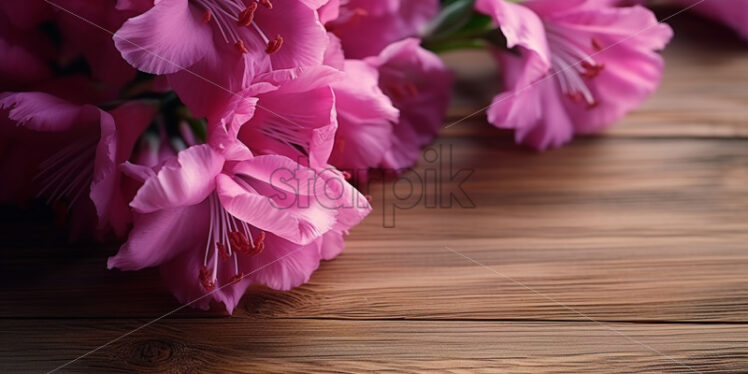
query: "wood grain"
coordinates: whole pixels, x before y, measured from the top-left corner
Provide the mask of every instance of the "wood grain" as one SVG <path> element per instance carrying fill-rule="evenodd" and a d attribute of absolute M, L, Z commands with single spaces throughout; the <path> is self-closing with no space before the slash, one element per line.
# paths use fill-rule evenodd
<path fill-rule="evenodd" d="M 539 154 L 514 145 L 507 133 L 491 128 L 478 117 L 447 129 L 435 147 L 444 163 L 474 171 L 463 185 L 475 208 L 428 208 L 423 200 L 415 207 L 395 211 L 395 228 L 382 227 L 392 216 L 393 193 L 407 193 L 406 183 L 371 184 L 375 212 L 349 236 L 346 250 L 338 259 L 322 264 L 309 283 L 289 293 L 253 288 L 230 318 L 217 311 L 183 310 L 138 331 L 65 368 L 61 372 L 457 372 L 578 373 L 663 372 L 748 373 L 748 69 L 748 50 L 722 31 L 709 41 L 687 24 L 667 53 L 668 67 L 662 89 L 646 105 L 604 135 L 579 139 L 563 149 Z M 129 273 L 105 270 L 105 261 L 118 245 L 66 244 L 63 231 L 53 227 L 43 209 L 33 206 L 32 212 L 3 208 L 0 221 L 0 372 L 46 372 L 180 306 L 160 283 L 157 270 Z M 490 99 L 492 87 L 485 87 L 492 68 L 487 61 L 473 56 L 462 59 L 463 84 L 450 116 L 454 119 Z M 442 192 L 457 190 L 446 169 L 440 169 Z M 408 178 L 438 168 L 438 164 L 423 161 Z"/>
<path fill-rule="evenodd" d="M 140 372 L 144 373 L 335 372 L 383 371 L 401 373 L 431 371 L 468 372 L 557 373 L 611 373 L 634 372 L 657 373 L 720 373 L 743 372 L 748 366 L 748 325 L 660 324 L 611 324 L 601 325 L 585 323 L 476 321 L 344 321 L 308 319 L 266 320 L 204 319 L 198 320 L 167 320 L 112 344 L 66 367 L 63 372 L 72 373 L 104 372 L 111 373 Z M 17 338 L 13 341 L 2 339 L 0 371 L 19 373 L 48 371 L 118 336 L 120 332 L 137 327 L 137 321 L 105 320 L 80 320 L 70 321 L 24 320 L 11 323 L 2 322 L 2 331 Z"/>

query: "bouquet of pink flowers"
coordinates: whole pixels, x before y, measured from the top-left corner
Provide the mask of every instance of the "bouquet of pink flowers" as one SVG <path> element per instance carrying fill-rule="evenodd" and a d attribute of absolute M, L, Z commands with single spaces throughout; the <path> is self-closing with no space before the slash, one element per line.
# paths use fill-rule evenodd
<path fill-rule="evenodd" d="M 659 85 L 664 63 L 658 53 L 671 38 L 671 30 L 644 7 L 611 0 L 196 0 L 29 0 L 0 2 L 0 141 L 1 203 L 43 199 L 66 220 L 72 237 L 125 241 L 117 254 L 108 259 L 108 267 L 127 271 L 159 266 L 165 281 L 180 302 L 206 309 L 215 300 L 231 312 L 252 283 L 286 291 L 307 281 L 322 260 L 333 259 L 344 248 L 344 236 L 372 210 L 367 198 L 351 184 L 366 181 L 371 169 L 404 170 L 416 163 L 421 149 L 432 142 L 443 124 L 454 77 L 435 52 L 464 47 L 489 47 L 501 68 L 503 90 L 487 109 L 488 121 L 499 128 L 514 129 L 517 142 L 541 149 L 560 146 L 577 134 L 596 131 L 613 123 L 644 101 Z M 748 1 L 730 1 L 739 11 L 726 11 L 726 1 L 713 0 L 698 9 L 746 32 Z"/>

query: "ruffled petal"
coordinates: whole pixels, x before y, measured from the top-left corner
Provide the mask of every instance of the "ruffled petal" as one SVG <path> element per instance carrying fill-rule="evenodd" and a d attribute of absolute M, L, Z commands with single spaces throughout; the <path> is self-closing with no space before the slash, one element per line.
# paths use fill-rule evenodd
<path fill-rule="evenodd" d="M 148 179 L 140 189 L 130 205 L 139 213 L 149 213 L 159 210 L 198 204 L 207 198 L 209 194 L 215 190 L 215 177 L 221 172 L 225 159 L 208 145 L 200 145 L 191 147 L 178 153 L 177 159 L 160 169 L 155 177 Z"/>
<path fill-rule="evenodd" d="M 569 114 L 573 118 L 577 132 L 588 132 L 595 131 L 619 121 L 626 113 L 637 107 L 653 93 L 660 84 L 664 69 L 664 61 L 656 51 L 663 49 L 672 37 L 672 31 L 669 26 L 659 23 L 652 12 L 640 6 L 622 8 L 582 9 L 554 18 L 554 27 L 569 38 L 567 43 L 586 46 L 587 52 L 603 68 L 592 78 L 584 80 L 595 99 L 595 105 L 591 107 L 582 103 L 577 103 L 568 98 L 564 98 Z M 595 41 L 600 51 L 595 51 L 590 44 L 591 39 Z"/>
<path fill-rule="evenodd" d="M 399 123 L 393 128 L 393 145 L 384 156 L 382 166 L 391 169 L 402 169 L 412 166 L 417 159 L 421 148 L 431 143 L 438 133 L 443 123 L 450 98 L 454 79 L 453 74 L 435 54 L 420 47 L 420 39 L 409 38 L 389 45 L 377 56 L 365 60 L 378 68 L 380 77 L 379 82 L 381 88 L 391 99 L 394 105 L 400 112 Z"/>
<path fill-rule="evenodd" d="M 507 41 L 507 48 L 518 46 L 528 50 L 537 55 L 537 59 L 530 59 L 531 64 L 526 67 L 531 74 L 530 78 L 535 79 L 546 73 L 551 66 L 549 47 L 545 35 L 545 29 L 541 20 L 536 13 L 523 5 L 513 3 L 509 1 L 499 0 L 477 0 L 475 4 L 476 10 L 492 17 L 501 30 Z"/>
<path fill-rule="evenodd" d="M 123 236 L 131 219 L 128 207 L 128 202 L 119 186 L 120 182 L 120 171 L 117 166 L 129 159 L 136 141 L 151 122 L 157 110 L 157 106 L 146 102 L 129 102 L 113 110 L 109 113 L 102 113 L 101 126 L 101 138 L 97 147 L 94 171 L 94 176 L 91 186 L 90 197 L 96 207 L 99 220 L 99 228 L 103 229 L 110 224 L 118 237 Z"/>
<path fill-rule="evenodd" d="M 322 259 L 327 260 L 331 260 L 338 256 L 344 250 L 345 246 L 344 237 L 342 233 L 337 231 L 331 231 L 324 235 L 320 247 L 320 251 Z"/>
<path fill-rule="evenodd" d="M 270 234 L 265 237 L 265 250 L 259 254 L 248 258 L 240 257 L 240 267 L 247 270 L 252 283 L 261 284 L 275 290 L 289 290 L 308 282 L 312 273 L 318 268 L 320 261 L 320 248 L 321 238 L 305 245 L 296 244 L 275 235 Z"/>
<path fill-rule="evenodd" d="M 290 69 L 271 73 L 257 78 L 276 85 L 277 89 L 260 95 L 255 115 L 242 128 L 238 138 L 256 152 L 266 154 L 279 154 L 295 159 L 299 157 L 308 158 L 311 167 L 321 167 L 327 164 L 334 141 L 334 136 L 338 126 L 335 110 L 335 97 L 330 87 L 330 83 L 343 77 L 343 73 L 330 67 L 320 66 L 312 68 Z"/>
<path fill-rule="evenodd" d="M 341 5 L 340 16 L 327 24 L 329 29 L 341 38 L 346 57 L 358 59 L 376 55 L 382 51 L 386 46 L 403 39 L 417 36 L 425 25 L 436 16 L 439 10 L 439 0 L 382 0 L 378 1 L 362 0 L 350 0 Z"/>
<path fill-rule="evenodd" d="M 314 193 L 304 195 L 294 194 L 306 187 L 301 184 L 309 180 L 310 171 L 304 168 L 298 169 L 298 164 L 294 167 L 286 157 L 270 155 L 259 156 L 241 163 L 235 171 L 238 175 L 253 178 L 262 176 L 249 174 L 250 168 L 266 170 L 271 176 L 271 180 L 250 180 L 241 185 L 227 175 L 220 175 L 217 179 L 217 188 L 221 202 L 225 209 L 234 216 L 262 230 L 273 233 L 297 244 L 307 244 L 335 227 L 338 210 L 333 207 L 324 207 L 316 197 L 323 195 Z M 299 172 L 308 177 L 299 177 Z"/>
<path fill-rule="evenodd" d="M 540 81 L 533 81 L 528 76 L 529 72 L 524 69 L 527 64 L 527 59 L 536 58 L 536 55 L 524 50 L 519 57 L 507 52 L 498 54 L 505 76 L 509 78 L 507 84 L 510 90 L 495 97 L 487 111 L 488 121 L 498 128 L 509 129 L 515 129 L 515 137 L 517 142 L 540 150 L 557 147 L 567 142 L 574 136 L 574 126 L 572 120 L 566 111 L 563 102 L 564 98 L 556 81 L 551 79 Z"/>
<path fill-rule="evenodd" d="M 8 110 L 8 118 L 14 121 L 19 125 L 35 131 L 49 131 L 53 132 L 68 131 L 76 126 L 78 117 L 81 115 L 82 107 L 61 99 L 55 96 L 39 92 L 23 92 L 19 93 L 6 94 L 0 97 L 0 109 Z"/>
<path fill-rule="evenodd" d="M 195 206 L 174 208 L 145 214 L 136 214 L 133 228 L 126 243 L 120 249 L 116 255 L 108 259 L 107 265 L 109 269 L 116 268 L 123 270 L 136 270 L 161 265 L 173 259 L 182 253 L 199 252 L 204 248 L 208 233 L 209 213 L 208 201 Z"/>
<path fill-rule="evenodd" d="M 215 288 L 211 290 L 206 290 L 200 281 L 200 270 L 203 266 L 204 254 L 203 247 L 192 248 L 182 253 L 160 267 L 161 274 L 166 284 L 180 303 L 185 304 L 190 303 L 190 306 L 204 310 L 208 310 L 213 302 L 223 303 L 227 312 L 231 314 L 241 299 L 248 286 L 252 283 L 251 276 L 247 276 L 238 281 L 234 281 L 234 266 L 233 261 L 219 261 L 217 268 L 217 276 Z M 240 270 L 245 268 L 240 266 Z M 245 274 L 250 274 L 249 270 Z M 208 268 L 212 270 L 212 266 Z"/>
<path fill-rule="evenodd" d="M 187 0 L 160 0 L 148 11 L 125 22 L 113 37 L 117 49 L 121 52 L 124 59 L 139 70 L 153 74 L 164 74 L 173 73 L 188 67 L 203 58 L 209 50 L 213 49 L 213 35 L 210 26 L 200 22 L 201 18 Z"/>
<path fill-rule="evenodd" d="M 399 112 L 393 105 L 391 101 L 379 88 L 379 74 L 375 68 L 360 60 L 348 60 L 345 64 L 346 79 L 336 82 L 332 85 L 335 96 L 339 127 L 336 136 L 335 146 L 330 159 L 330 163 L 341 169 L 352 170 L 375 168 L 380 164 L 385 153 L 391 148 L 393 127 L 398 122 Z"/>
<path fill-rule="evenodd" d="M 316 10 L 311 8 L 302 1 L 278 1 L 273 3 L 273 9 L 269 10 L 264 7 L 257 7 L 255 20 L 260 29 L 271 39 L 279 35 L 285 40 L 280 50 L 270 56 L 273 70 L 293 68 L 300 66 L 315 66 L 321 64 L 328 41 L 325 29 L 320 22 Z M 263 53 L 265 49 L 260 49 Z"/>

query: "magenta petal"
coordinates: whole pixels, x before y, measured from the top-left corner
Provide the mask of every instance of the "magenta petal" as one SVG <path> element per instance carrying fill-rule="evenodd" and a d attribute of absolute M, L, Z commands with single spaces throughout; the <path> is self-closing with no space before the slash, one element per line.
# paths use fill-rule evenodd
<path fill-rule="evenodd" d="M 117 150 L 117 138 L 115 121 L 111 114 L 100 110 L 100 122 L 101 136 L 96 149 L 94 164 L 94 173 L 89 195 L 96 208 L 99 222 L 99 228 L 102 228 L 109 223 L 110 207 L 118 177 L 117 162 L 116 158 Z"/>
<path fill-rule="evenodd" d="M 345 246 L 344 237 L 342 233 L 335 231 L 331 231 L 324 235 L 320 247 L 320 251 L 322 259 L 327 260 L 331 260 L 338 256 L 344 250 Z"/>
<path fill-rule="evenodd" d="M 568 40 L 555 42 L 574 45 L 594 39 L 603 49 L 592 57 L 604 68 L 593 78 L 585 81 L 596 101 L 594 106 L 580 105 L 565 97 L 567 109 L 574 121 L 576 132 L 591 132 L 612 124 L 619 120 L 627 113 L 638 106 L 656 90 L 662 78 L 664 66 L 663 58 L 655 51 L 664 48 L 672 36 L 672 31 L 666 24 L 659 24 L 652 12 L 640 6 L 623 8 L 584 9 L 576 11 L 570 11 L 554 18 L 554 26 L 566 35 Z M 595 52 L 590 46 L 587 52 L 591 55 Z M 560 48 L 561 44 L 552 48 Z"/>
<path fill-rule="evenodd" d="M 284 182 L 281 178 L 293 178 L 294 173 L 297 173 L 298 164 L 288 163 L 289 159 L 279 156 L 270 155 L 256 157 L 241 163 L 256 168 L 262 168 L 269 171 L 274 177 L 272 181 L 263 182 L 257 181 L 254 187 L 265 189 L 262 191 L 250 190 L 226 175 L 220 175 L 217 179 L 217 188 L 221 202 L 225 209 L 234 216 L 262 230 L 271 232 L 298 244 L 306 244 L 317 238 L 334 227 L 336 223 L 337 208 L 324 206 L 313 195 L 309 198 L 300 198 L 296 195 L 279 189 L 273 190 L 273 186 L 279 185 Z M 304 178 L 288 180 L 288 183 L 293 183 Z M 241 174 L 251 178 L 256 175 Z M 307 169 L 301 168 L 300 172 L 305 173 Z"/>
<path fill-rule="evenodd" d="M 572 120 L 563 105 L 561 93 L 555 80 L 545 79 L 541 81 L 533 81 L 531 72 L 525 69 L 528 59 L 536 59 L 537 55 L 524 49 L 520 57 L 508 52 L 502 52 L 498 54 L 504 74 L 507 78 L 506 83 L 511 90 L 497 96 L 487 110 L 488 121 L 499 128 L 510 129 L 515 129 L 515 137 L 518 143 L 526 144 L 540 150 L 557 147 L 567 142 L 573 137 L 574 127 Z"/>
<path fill-rule="evenodd" d="M 124 59 L 139 70 L 153 74 L 164 74 L 173 73 L 190 66 L 205 56 L 208 51 L 213 49 L 213 34 L 210 26 L 202 23 L 196 9 L 190 6 L 188 0 L 160 0 L 148 11 L 125 22 L 113 37 L 117 48 L 121 52 Z"/>
<path fill-rule="evenodd" d="M 326 49 L 323 63 L 336 69 L 340 70 L 344 70 L 345 58 L 340 39 L 332 33 L 328 33 L 329 43 L 327 49 Z"/>
<path fill-rule="evenodd" d="M 179 153 L 176 160 L 164 166 L 154 177 L 147 180 L 137 193 L 130 205 L 139 213 L 149 213 L 159 210 L 198 204 L 204 200 L 215 188 L 215 177 L 221 172 L 225 159 L 208 145 L 200 145 L 191 147 Z"/>
<path fill-rule="evenodd" d="M 68 102 L 48 94 L 36 92 L 24 92 L 5 95 L 0 98 L 0 109 L 5 109 L 9 111 L 9 118 L 17 122 L 19 126 L 24 126 L 32 130 L 39 131 L 67 131 L 74 127 L 77 119 L 81 113 L 81 107 Z"/>
<path fill-rule="evenodd" d="M 394 128 L 391 148 L 384 156 L 382 166 L 386 168 L 399 169 L 410 167 L 417 159 L 421 148 L 431 143 L 436 136 L 443 123 L 450 98 L 454 79 L 452 72 L 448 69 L 437 55 L 420 47 L 420 40 L 411 38 L 388 45 L 378 56 L 365 60 L 379 69 L 379 84 L 383 91 L 391 98 L 394 105 L 400 112 L 399 122 Z"/>
<path fill-rule="evenodd" d="M 122 163 L 119 167 L 123 174 L 129 177 L 138 182 L 143 183 L 150 178 L 155 177 L 156 173 L 152 167 L 135 164 L 131 163 L 129 161 Z"/>
<path fill-rule="evenodd" d="M 341 38 L 344 50 L 348 58 L 362 58 L 378 54 L 388 45 L 406 38 L 417 36 L 428 22 L 435 17 L 439 10 L 439 0 L 381 0 L 377 1 L 365 0 L 348 0 L 341 5 L 340 16 L 328 23 L 328 28 Z"/>
<path fill-rule="evenodd" d="M 117 254 L 109 259 L 107 264 L 109 269 L 116 268 L 123 270 L 137 270 L 162 264 L 172 259 L 179 254 L 191 251 L 202 252 L 207 235 L 209 218 L 208 203 L 206 202 L 195 206 L 168 209 L 151 213 L 135 215 L 134 226 L 126 243 L 122 246 Z"/>
<path fill-rule="evenodd" d="M 214 301 L 223 303 L 227 312 L 231 314 L 251 282 L 247 277 L 231 285 L 228 280 L 221 281 L 220 279 L 230 269 L 225 269 L 225 264 L 219 265 L 219 281 L 216 288 L 208 292 L 204 289 L 199 280 L 199 273 L 202 266 L 203 256 L 203 250 L 195 248 L 181 254 L 160 267 L 161 274 L 166 284 L 180 303 L 185 304 L 190 303 L 190 306 L 204 310 L 208 310 Z"/>
<path fill-rule="evenodd" d="M 321 64 L 328 41 L 326 31 L 320 22 L 316 11 L 301 1 L 274 1 L 272 11 L 262 6 L 258 7 L 255 19 L 258 25 L 269 38 L 279 35 L 284 39 L 283 47 L 276 53 L 270 55 L 273 70 L 284 69 L 302 66 L 313 66 Z"/>
<path fill-rule="evenodd" d="M 295 159 L 301 156 L 308 159 L 311 167 L 321 167 L 326 165 L 334 142 L 334 136 L 338 125 L 335 110 L 335 97 L 330 86 L 330 82 L 344 77 L 340 71 L 326 66 L 282 70 L 263 75 L 257 78 L 261 82 L 269 83 L 279 87 L 275 90 L 258 95 L 259 99 L 255 115 L 242 128 L 238 137 L 254 151 L 263 154 L 279 154 Z"/>
<path fill-rule="evenodd" d="M 273 289 L 282 290 L 289 290 L 309 281 L 311 274 L 318 268 L 320 260 L 320 248 L 321 238 L 306 245 L 295 244 L 278 236 L 270 234 L 265 237 L 265 250 L 258 255 L 247 258 L 240 257 L 241 268 L 252 269 L 249 277 L 253 283 L 261 284 Z"/>
<path fill-rule="evenodd" d="M 318 10 L 319 17 L 322 24 L 325 24 L 338 18 L 340 11 L 340 0 L 327 0 L 327 3 L 320 7 Z"/>
<path fill-rule="evenodd" d="M 379 166 L 384 154 L 390 149 L 392 142 L 393 125 L 397 123 L 400 111 L 393 107 L 391 100 L 379 89 L 379 75 L 375 68 L 360 60 L 347 60 L 345 64 L 346 79 L 334 82 L 332 86 L 335 96 L 339 127 L 336 136 L 336 144 L 330 159 L 330 163 L 341 169 L 354 170 L 373 168 Z"/>
<path fill-rule="evenodd" d="M 123 236 L 131 219 L 126 199 L 123 195 L 123 191 L 119 188 L 120 180 L 120 174 L 119 165 L 129 159 L 136 141 L 153 119 L 157 109 L 155 105 L 143 102 L 129 102 L 111 111 L 111 115 L 107 113 L 102 113 L 101 124 L 101 138 L 97 147 L 94 171 L 94 178 L 91 185 L 90 197 L 96 207 L 99 220 L 99 227 L 103 228 L 110 223 L 117 236 Z"/>
<path fill-rule="evenodd" d="M 117 0 L 116 5 L 116 9 L 122 11 L 131 11 L 137 13 L 142 13 L 153 7 L 154 4 L 154 0 Z"/>
<path fill-rule="evenodd" d="M 476 10 L 492 17 L 506 37 L 507 47 L 511 48 L 517 46 L 527 49 L 536 54 L 539 58 L 530 60 L 533 64 L 526 67 L 531 73 L 531 80 L 544 74 L 551 67 L 549 47 L 545 35 L 545 29 L 541 20 L 533 11 L 522 5 L 503 0 L 477 0 L 475 6 Z"/>

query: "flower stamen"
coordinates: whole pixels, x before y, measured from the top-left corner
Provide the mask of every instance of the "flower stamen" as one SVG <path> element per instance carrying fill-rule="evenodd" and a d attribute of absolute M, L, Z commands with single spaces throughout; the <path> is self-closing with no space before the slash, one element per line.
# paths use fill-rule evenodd
<path fill-rule="evenodd" d="M 41 187 L 36 197 L 47 196 L 46 203 L 50 204 L 54 202 L 65 201 L 68 210 L 88 191 L 93 178 L 93 167 L 98 139 L 94 137 L 88 137 L 72 143 L 57 152 L 41 163 L 39 172 L 35 175 L 34 180 L 40 181 Z"/>
<path fill-rule="evenodd" d="M 551 60 L 556 79 L 563 93 L 573 101 L 577 103 L 586 103 L 588 109 L 594 108 L 598 103 L 585 80 L 591 80 L 598 76 L 604 69 L 604 65 L 596 61 L 580 46 L 574 41 L 564 37 L 562 32 L 547 24 L 547 34 L 551 51 Z M 597 39 L 591 38 L 591 44 L 593 49 L 597 50 L 601 45 Z"/>
<path fill-rule="evenodd" d="M 210 222 L 204 257 L 199 276 L 200 283 L 206 291 L 212 290 L 218 282 L 218 262 L 233 261 L 234 273 L 232 280 L 243 277 L 243 274 L 239 271 L 238 254 L 252 256 L 260 253 L 264 247 L 265 232 L 260 232 L 254 240 L 247 223 L 236 218 L 224 209 L 216 193 L 215 192 L 208 197 L 208 202 L 210 214 Z"/>
<path fill-rule="evenodd" d="M 213 23 L 225 42 L 233 45 L 240 54 L 250 53 L 246 46 L 254 44 L 246 41 L 248 36 L 242 28 L 252 26 L 252 28 L 266 45 L 266 54 L 273 54 L 279 51 L 284 42 L 283 36 L 277 35 L 272 40 L 268 38 L 255 21 L 258 4 L 269 10 L 273 10 L 273 4 L 268 0 L 249 0 L 248 3 L 243 0 L 191 0 L 204 11 L 202 21 L 204 23 Z"/>

